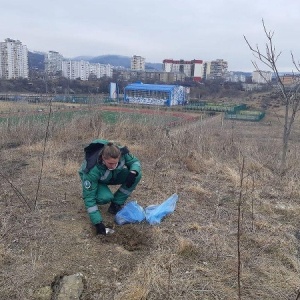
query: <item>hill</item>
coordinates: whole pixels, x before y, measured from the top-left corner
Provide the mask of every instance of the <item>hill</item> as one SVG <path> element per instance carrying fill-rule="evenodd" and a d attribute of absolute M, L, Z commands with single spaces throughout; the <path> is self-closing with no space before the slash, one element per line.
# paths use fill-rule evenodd
<path fill-rule="evenodd" d="M 36 52 L 32 52 L 28 51 L 28 59 L 29 69 L 34 70 L 32 69 L 39 70 L 44 70 L 45 68 L 45 55 L 41 53 Z"/>
<path fill-rule="evenodd" d="M 69 59 L 76 60 L 83 60 L 88 61 L 91 63 L 109 64 L 115 67 L 117 67 L 130 68 L 131 64 L 131 58 L 126 56 L 116 55 L 103 55 L 101 56 L 94 57 L 88 56 L 79 56 Z M 30 52 L 30 50 L 28 54 L 29 62 L 29 69 L 33 69 L 44 70 L 45 61 L 44 54 L 37 53 L 35 52 Z M 158 70 L 158 71 L 162 70 L 162 64 L 160 63 L 154 63 L 146 62 L 145 64 L 145 68 L 151 70 Z"/>
<path fill-rule="evenodd" d="M 93 63 L 108 64 L 118 67 L 130 68 L 131 63 L 130 58 L 131 57 L 116 55 L 101 55 L 103 56 L 98 56 L 90 59 L 89 62 Z"/>
<path fill-rule="evenodd" d="M 109 64 L 113 66 L 118 67 L 130 68 L 131 66 L 131 57 L 124 56 L 118 55 L 101 55 L 103 56 L 99 56 L 88 59 L 88 61 L 92 63 Z M 160 63 L 152 63 L 146 62 L 145 64 L 145 68 L 147 69 L 151 69 L 158 70 L 158 71 L 162 70 L 162 64 Z M 78 57 L 74 58 L 78 60 Z"/>

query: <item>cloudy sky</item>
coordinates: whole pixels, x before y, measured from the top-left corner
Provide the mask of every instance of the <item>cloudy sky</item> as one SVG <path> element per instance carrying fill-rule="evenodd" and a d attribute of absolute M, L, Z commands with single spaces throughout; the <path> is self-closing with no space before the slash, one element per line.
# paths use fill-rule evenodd
<path fill-rule="evenodd" d="M 244 34 L 253 46 L 257 45 L 264 51 L 266 40 L 262 25 L 262 18 L 268 30 L 274 32 L 274 41 L 277 51 L 281 53 L 278 63 L 279 70 L 285 72 L 295 70 L 291 62 L 291 50 L 295 58 L 300 60 L 300 45 L 299 41 L 300 25 L 300 0 L 274 0 L 270 1 L 254 0 L 206 0 L 88 0 L 80 1 L 62 0 L 40 1 L 9 0 L 1 3 L 0 16 L 0 41 L 9 38 L 21 41 L 31 51 L 39 51 L 46 52 L 50 50 L 57 51 L 67 58 L 71 58 L 82 55 L 93 56 L 112 54 L 127 56 L 139 55 L 146 58 L 147 62 L 161 63 L 164 58 L 191 60 L 198 59 L 209 61 L 220 58 L 228 61 L 229 71 L 252 71 L 253 67 L 251 62 L 254 58 L 243 37 Z"/>

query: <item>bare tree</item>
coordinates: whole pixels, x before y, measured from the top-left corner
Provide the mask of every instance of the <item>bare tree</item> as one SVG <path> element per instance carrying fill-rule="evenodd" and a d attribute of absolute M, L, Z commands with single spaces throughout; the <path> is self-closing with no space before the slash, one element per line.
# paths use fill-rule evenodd
<path fill-rule="evenodd" d="M 265 51 L 262 52 L 258 46 L 252 47 L 244 34 L 244 39 L 255 57 L 262 63 L 272 70 L 275 76 L 277 84 L 277 87 L 280 93 L 280 99 L 285 108 L 284 121 L 283 127 L 282 142 L 282 149 L 280 165 L 280 172 L 283 176 L 286 170 L 287 160 L 287 155 L 289 147 L 289 142 L 291 131 L 292 130 L 296 115 L 299 110 L 300 100 L 299 94 L 300 84 L 299 76 L 292 72 L 293 79 L 293 83 L 288 86 L 285 85 L 279 73 L 277 66 L 277 61 L 282 52 L 276 53 L 276 48 L 273 41 L 274 32 L 269 31 L 267 30 L 263 19 L 262 18 L 262 23 L 265 35 L 267 39 L 265 46 Z M 291 60 L 297 72 L 300 72 L 300 63 L 295 61 L 294 57 L 291 51 Z M 252 61 L 252 63 L 255 68 L 266 81 L 267 80 L 255 61 Z"/>

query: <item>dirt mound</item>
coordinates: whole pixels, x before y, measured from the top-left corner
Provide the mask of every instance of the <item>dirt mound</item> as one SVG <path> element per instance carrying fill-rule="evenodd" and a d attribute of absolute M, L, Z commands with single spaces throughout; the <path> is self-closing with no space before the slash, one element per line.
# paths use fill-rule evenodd
<path fill-rule="evenodd" d="M 114 244 L 122 246 L 125 249 L 129 251 L 140 251 L 149 250 L 153 244 L 153 239 L 151 231 L 146 231 L 143 225 L 138 227 L 132 224 L 127 224 L 122 226 L 118 226 L 114 233 L 108 236 L 102 237 L 102 241 L 106 244 Z"/>

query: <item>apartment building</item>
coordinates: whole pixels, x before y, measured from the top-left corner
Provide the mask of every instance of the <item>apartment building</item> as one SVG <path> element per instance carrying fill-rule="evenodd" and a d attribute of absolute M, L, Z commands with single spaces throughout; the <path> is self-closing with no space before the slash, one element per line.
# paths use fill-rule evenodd
<path fill-rule="evenodd" d="M 207 79 L 225 79 L 228 73 L 228 62 L 222 59 L 216 59 L 216 60 L 204 63 L 204 78 Z"/>
<path fill-rule="evenodd" d="M 105 76 L 110 77 L 112 77 L 112 69 L 110 65 L 105 65 L 97 63 L 92 64 L 86 61 L 80 60 L 82 61 L 66 60 L 62 62 L 62 76 L 72 80 L 80 78 L 82 80 L 88 80 L 91 75 L 93 75 L 97 78 L 100 78 Z"/>
<path fill-rule="evenodd" d="M 300 77 L 299 75 L 291 74 L 285 74 L 282 76 L 280 76 L 280 78 L 283 84 L 289 86 L 296 84 L 299 84 L 300 82 Z"/>
<path fill-rule="evenodd" d="M 272 79 L 272 72 L 268 71 L 253 71 L 252 74 L 252 82 L 255 83 L 260 83 L 258 84 L 270 82 Z"/>
<path fill-rule="evenodd" d="M 111 66 L 112 65 L 106 64 L 94 63 L 90 63 L 90 72 L 89 70 L 90 75 L 94 75 L 96 78 L 107 77 L 112 77 L 113 75 L 113 70 Z"/>
<path fill-rule="evenodd" d="M 62 63 L 64 58 L 63 57 L 59 52 L 53 51 L 49 51 L 45 56 L 45 69 L 48 74 L 55 75 L 60 72 L 62 71 Z"/>
<path fill-rule="evenodd" d="M 88 80 L 89 74 L 89 62 L 81 60 L 82 61 L 69 60 L 67 60 L 62 62 L 62 76 L 72 80 L 78 79 L 78 78 L 82 80 Z"/>
<path fill-rule="evenodd" d="M 182 60 L 164 59 L 163 62 L 163 70 L 167 72 L 182 73 L 187 77 L 193 78 L 194 81 L 198 82 L 202 80 L 203 74 L 203 61 L 201 60 L 194 60 L 188 61 Z"/>
<path fill-rule="evenodd" d="M 131 59 L 131 70 L 142 71 L 146 70 L 145 69 L 145 58 L 142 58 L 144 57 L 134 55 Z"/>
<path fill-rule="evenodd" d="M 28 78 L 29 73 L 28 60 L 28 51 L 27 46 L 23 45 L 19 40 L 15 40 L 8 38 L 4 42 L 0 42 L 0 78 L 9 79 L 24 78 Z"/>

